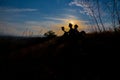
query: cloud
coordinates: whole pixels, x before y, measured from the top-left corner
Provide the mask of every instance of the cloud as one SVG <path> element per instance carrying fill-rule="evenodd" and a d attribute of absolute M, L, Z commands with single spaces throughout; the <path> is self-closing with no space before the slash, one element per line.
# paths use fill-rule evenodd
<path fill-rule="evenodd" d="M 92 8 L 91 3 L 87 2 L 83 0 L 84 1 L 80 0 L 74 0 L 68 4 L 70 5 L 68 6 L 74 6 L 72 5 L 83 8 L 80 10 L 81 15 L 82 14 L 85 14 L 89 16 L 93 16 L 92 12 L 90 8 L 91 6 Z"/>
<path fill-rule="evenodd" d="M 0 35 L 5 35 L 20 36 L 37 36 L 35 35 L 40 36 L 42 35 L 42 34 L 48 30 L 49 29 L 47 29 L 44 27 L 40 26 L 40 23 L 33 21 L 29 21 L 27 22 L 22 23 L 10 22 L 0 22 Z M 34 22 L 35 23 L 30 23 L 30 22 Z"/>
<path fill-rule="evenodd" d="M 38 9 L 26 8 L 0 8 L 0 12 L 33 12 L 38 11 Z"/>
<path fill-rule="evenodd" d="M 26 20 L 25 25 L 28 26 L 29 30 L 33 31 L 35 35 L 38 35 L 40 33 L 42 35 L 46 32 L 50 30 L 52 30 L 57 34 L 59 35 L 60 34 L 59 31 L 59 24 L 53 21 L 27 21 Z"/>
<path fill-rule="evenodd" d="M 69 29 L 68 24 L 71 23 L 74 25 L 77 24 L 79 25 L 79 31 L 84 30 L 87 28 L 86 22 L 87 24 L 88 22 L 89 21 L 85 21 L 77 19 L 77 17 L 72 15 L 67 15 L 67 16 L 63 18 L 53 17 L 55 18 L 47 17 L 47 19 L 51 20 L 55 20 L 56 21 L 57 19 L 58 22 L 62 22 L 61 23 L 54 25 L 58 27 L 56 28 L 59 28 L 60 29 L 63 25 L 68 32 Z M 61 29 L 59 32 L 62 33 Z"/>
<path fill-rule="evenodd" d="M 46 17 L 46 19 L 51 20 L 63 22 L 64 21 L 68 19 L 58 18 L 53 17 L 55 18 L 51 17 Z"/>
<path fill-rule="evenodd" d="M 8 35 L 17 36 L 21 36 L 22 32 L 23 32 L 23 28 L 20 26 L 24 26 L 23 25 L 16 23 L 4 22 L 0 22 L 0 35 Z"/>
<path fill-rule="evenodd" d="M 89 7 L 89 3 L 93 1 L 80 0 L 74 0 L 68 4 L 70 5 L 68 6 L 76 5 L 74 6 L 83 7 Z"/>
<path fill-rule="evenodd" d="M 67 13 L 72 13 L 72 14 L 77 12 L 77 10 L 76 9 L 66 8 L 62 10 Z"/>
<path fill-rule="evenodd" d="M 50 20 L 58 21 L 62 23 L 67 23 L 67 24 L 71 22 L 71 21 L 75 21 L 84 22 L 84 23 L 88 21 L 78 20 L 76 16 L 70 15 L 66 15 L 66 17 L 62 18 L 56 17 L 52 18 L 54 17 L 45 17 Z M 77 23 L 76 22 L 76 24 L 77 24 Z"/>
<path fill-rule="evenodd" d="M 23 22 L 19 22 L 21 23 L 14 21 L 16 22 L 10 22 L 12 21 L 8 22 L 0 23 L 1 27 L 0 30 L 0 34 L 4 34 L 2 33 L 12 35 L 27 36 L 30 36 L 27 34 L 32 33 L 34 33 L 31 35 L 35 36 L 39 36 L 42 35 L 46 32 L 50 30 L 52 30 L 58 35 L 62 35 L 63 33 L 63 31 L 61 29 L 62 26 L 64 26 L 66 30 L 69 30 L 68 25 L 70 22 L 74 22 L 72 23 L 80 25 L 79 26 L 79 30 L 85 29 L 86 28 L 84 24 L 85 23 L 87 22 L 82 20 L 77 19 L 77 17 L 73 15 L 65 14 L 63 15 L 61 16 L 63 17 L 59 17 L 53 16 L 55 17 L 42 17 L 46 20 L 45 21 L 33 20 L 27 20 L 26 22 L 26 20 Z M 24 35 L 23 34 L 24 32 Z"/>
<path fill-rule="evenodd" d="M 69 6 L 75 5 L 76 6 L 82 7 L 84 5 L 80 4 L 80 1 L 78 0 L 73 0 L 73 1 L 69 3 Z"/>
<path fill-rule="evenodd" d="M 59 23 L 66 23 L 71 22 L 69 21 L 77 18 L 77 17 L 72 15 L 64 14 L 64 17 L 45 17 L 46 19 L 55 21 L 59 21 Z"/>

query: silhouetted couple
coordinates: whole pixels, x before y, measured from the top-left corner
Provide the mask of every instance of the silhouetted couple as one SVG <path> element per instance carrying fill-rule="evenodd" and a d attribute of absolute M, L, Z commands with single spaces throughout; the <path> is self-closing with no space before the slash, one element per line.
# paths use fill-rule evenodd
<path fill-rule="evenodd" d="M 73 39 L 83 38 L 85 35 L 86 34 L 85 31 L 83 31 L 79 32 L 78 30 L 78 26 L 79 25 L 75 24 L 73 29 L 73 26 L 70 22 L 69 24 L 68 28 L 69 26 L 69 31 L 68 32 L 64 30 L 66 29 L 63 27 L 61 27 L 62 31 L 64 32 L 63 36 L 66 37 Z"/>

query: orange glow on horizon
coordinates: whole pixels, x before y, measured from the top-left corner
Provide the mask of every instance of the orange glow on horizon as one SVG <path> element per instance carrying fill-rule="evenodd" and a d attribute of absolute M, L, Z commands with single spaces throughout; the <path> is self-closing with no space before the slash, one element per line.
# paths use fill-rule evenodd
<path fill-rule="evenodd" d="M 57 28 L 60 28 L 55 30 L 56 29 L 52 29 L 56 31 L 55 32 L 59 35 L 62 35 L 64 33 L 61 29 L 61 27 L 63 27 L 64 26 L 66 31 L 69 31 L 69 26 L 68 28 L 69 23 L 72 23 L 73 25 L 73 29 L 74 27 L 75 23 L 76 24 L 79 26 L 78 29 L 79 31 L 87 29 L 87 28 L 84 21 L 82 21 L 75 19 L 68 19 L 64 20 L 64 22 L 60 24 L 56 24 Z M 55 26 L 54 28 L 56 28 Z"/>

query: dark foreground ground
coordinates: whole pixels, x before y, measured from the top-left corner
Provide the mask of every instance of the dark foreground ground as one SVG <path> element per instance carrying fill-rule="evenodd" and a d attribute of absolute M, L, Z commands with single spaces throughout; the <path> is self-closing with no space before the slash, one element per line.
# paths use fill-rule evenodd
<path fill-rule="evenodd" d="M 5 38 L 1 37 L 0 42 L 0 69 L 1 75 L 0 80 L 25 80 L 53 80 L 71 80 L 69 79 L 76 80 L 110 80 L 108 79 L 117 80 L 115 79 L 119 77 L 118 71 L 119 73 L 119 59 L 120 47 L 119 49 L 120 43 L 120 34 L 118 33 L 103 33 L 99 34 L 88 34 L 85 39 L 81 40 L 82 39 L 73 40 L 62 38 L 43 39 L 39 38 L 30 38 L 26 39 L 12 38 Z"/>

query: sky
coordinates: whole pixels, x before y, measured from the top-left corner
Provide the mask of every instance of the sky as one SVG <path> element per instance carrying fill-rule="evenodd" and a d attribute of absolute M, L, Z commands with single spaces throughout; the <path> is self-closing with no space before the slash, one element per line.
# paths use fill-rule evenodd
<path fill-rule="evenodd" d="M 68 25 L 69 23 L 78 24 L 79 26 L 79 31 L 84 30 L 89 32 L 90 30 L 89 26 L 87 25 L 88 23 L 88 16 L 87 16 L 83 13 L 82 12 L 83 9 L 80 7 L 79 6 L 76 1 L 80 1 L 78 0 L 0 0 L 0 35 L 4 35 L 21 36 L 38 36 L 42 35 L 46 32 L 50 30 L 54 31 L 57 35 L 61 35 L 64 33 L 61 31 L 61 27 L 64 26 L 68 31 Z M 103 0 L 102 0 L 100 1 L 105 1 Z"/>

